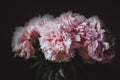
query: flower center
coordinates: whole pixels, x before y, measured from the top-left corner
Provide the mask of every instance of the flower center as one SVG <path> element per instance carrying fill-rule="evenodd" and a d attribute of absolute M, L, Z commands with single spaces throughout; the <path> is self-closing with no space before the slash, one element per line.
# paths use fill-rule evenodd
<path fill-rule="evenodd" d="M 63 39 L 61 38 L 56 40 L 59 42 L 63 42 Z"/>
<path fill-rule="evenodd" d="M 60 36 L 60 38 L 57 38 L 57 35 L 53 35 L 52 37 L 47 40 L 50 42 L 54 41 L 57 42 L 63 42 L 63 40 Z"/>

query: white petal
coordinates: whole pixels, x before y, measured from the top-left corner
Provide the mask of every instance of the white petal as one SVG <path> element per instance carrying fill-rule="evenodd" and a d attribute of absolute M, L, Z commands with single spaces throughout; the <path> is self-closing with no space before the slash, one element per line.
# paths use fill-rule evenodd
<path fill-rule="evenodd" d="M 75 35 L 74 38 L 75 36 L 75 41 L 81 41 L 81 39 L 79 35 Z"/>
<path fill-rule="evenodd" d="M 103 42 L 103 46 L 104 45 L 106 50 L 109 49 L 109 43 L 107 42 Z"/>

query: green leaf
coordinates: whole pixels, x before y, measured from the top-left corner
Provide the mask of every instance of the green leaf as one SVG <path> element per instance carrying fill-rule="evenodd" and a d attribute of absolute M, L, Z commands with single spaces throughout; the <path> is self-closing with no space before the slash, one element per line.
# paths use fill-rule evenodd
<path fill-rule="evenodd" d="M 42 79 L 45 80 L 49 80 L 49 75 L 50 71 L 49 70 L 44 73 L 43 74 Z"/>
<path fill-rule="evenodd" d="M 60 68 L 59 70 L 59 74 L 64 78 L 64 73 L 63 68 Z"/>
<path fill-rule="evenodd" d="M 52 73 L 53 75 L 53 71 L 50 71 L 48 78 L 48 80 L 53 80 Z"/>

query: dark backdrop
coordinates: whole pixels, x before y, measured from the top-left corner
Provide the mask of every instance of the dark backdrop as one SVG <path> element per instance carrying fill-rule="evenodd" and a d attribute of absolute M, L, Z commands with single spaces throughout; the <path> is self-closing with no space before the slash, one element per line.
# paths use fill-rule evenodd
<path fill-rule="evenodd" d="M 22 58 L 13 58 L 14 54 L 11 50 L 11 41 L 14 30 L 16 26 L 24 26 L 24 23 L 30 20 L 31 18 L 48 13 L 55 16 L 55 17 L 60 15 L 62 12 L 66 12 L 70 10 L 77 13 L 81 14 L 87 17 L 88 18 L 94 15 L 98 15 L 100 18 L 108 28 L 109 29 L 113 32 L 113 34 L 116 38 L 116 44 L 115 48 L 116 52 L 116 56 L 112 61 L 110 64 L 95 64 L 91 65 L 87 64 L 83 65 L 83 68 L 79 70 L 78 74 L 79 76 L 79 80 L 106 80 L 110 79 L 115 80 L 120 80 L 120 41 L 120 33 L 119 29 L 120 25 L 120 9 L 119 2 L 111 1 L 93 1 L 78 1 L 74 0 L 72 1 L 68 0 L 60 1 L 62 0 L 50 1 L 52 0 L 46 1 L 47 0 L 39 1 L 41 0 L 37 1 L 33 0 L 33 1 L 28 0 L 28 1 L 20 1 L 15 0 L 17 1 L 6 1 L 2 2 L 1 11 L 0 13 L 2 13 L 1 18 L 1 20 L 4 22 L 1 22 L 0 31 L 0 38 L 1 42 L 0 47 L 1 52 L 0 53 L 1 60 L 0 61 L 2 61 L 0 64 L 1 69 L 0 80 L 35 80 L 36 70 L 38 69 L 33 69 L 29 67 L 35 62 L 32 60 L 28 60 L 26 61 Z"/>

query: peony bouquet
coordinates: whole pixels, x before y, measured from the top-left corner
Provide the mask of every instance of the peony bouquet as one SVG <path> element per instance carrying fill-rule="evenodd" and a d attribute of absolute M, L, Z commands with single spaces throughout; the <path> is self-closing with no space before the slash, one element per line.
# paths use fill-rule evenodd
<path fill-rule="evenodd" d="M 43 16 L 44 17 L 39 16 L 32 19 L 27 23 L 26 23 L 25 27 L 17 27 L 13 37 L 12 44 L 12 48 L 13 52 L 16 52 L 15 55 L 16 56 L 24 57 L 26 59 L 32 58 L 35 59 L 35 64 L 38 68 L 37 76 L 36 79 L 39 80 L 75 80 L 76 73 L 75 71 L 76 67 L 75 66 L 76 64 L 87 63 L 91 64 L 100 62 L 101 63 L 106 63 L 110 62 L 113 57 L 115 56 L 114 47 L 115 41 L 114 43 L 114 38 L 111 33 L 104 25 L 100 19 L 96 16 L 93 16 L 89 18 L 84 17 L 83 15 L 79 15 L 78 13 L 72 13 L 70 10 L 69 12 L 61 14 L 60 16 L 55 18 L 52 16 L 48 14 Z"/>

